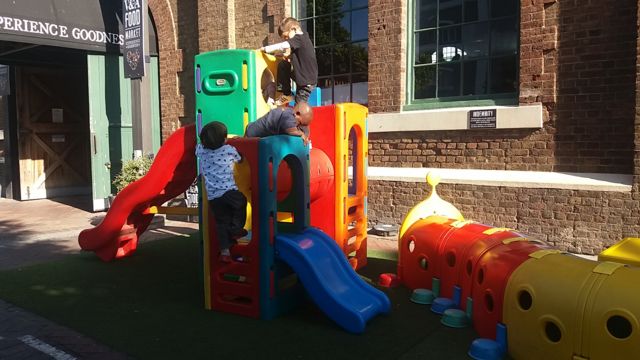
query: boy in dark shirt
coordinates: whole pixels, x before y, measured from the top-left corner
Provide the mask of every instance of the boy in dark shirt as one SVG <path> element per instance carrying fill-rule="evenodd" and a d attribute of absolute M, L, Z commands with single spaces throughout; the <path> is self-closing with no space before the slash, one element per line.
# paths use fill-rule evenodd
<path fill-rule="evenodd" d="M 282 51 L 286 55 L 289 50 L 291 63 L 285 60 L 281 61 L 278 65 L 278 71 L 277 76 L 278 86 L 284 95 L 274 103 L 278 106 L 282 106 L 288 104 L 291 100 L 291 72 L 293 67 L 294 80 L 296 84 L 296 94 L 295 99 L 296 103 L 307 102 L 311 93 L 317 85 L 318 70 L 316 56 L 313 44 L 310 39 L 308 34 L 302 31 L 300 23 L 295 19 L 290 17 L 283 20 L 278 30 L 282 37 L 285 41 L 280 43 L 260 48 L 260 50 L 268 53 L 272 53 Z"/>
<path fill-rule="evenodd" d="M 284 134 L 301 137 L 306 147 L 309 142 L 309 132 L 308 125 L 313 121 L 313 109 L 305 102 L 299 102 L 292 108 L 277 108 L 270 111 L 267 114 L 248 125 L 245 131 L 245 137 L 263 137 Z"/>

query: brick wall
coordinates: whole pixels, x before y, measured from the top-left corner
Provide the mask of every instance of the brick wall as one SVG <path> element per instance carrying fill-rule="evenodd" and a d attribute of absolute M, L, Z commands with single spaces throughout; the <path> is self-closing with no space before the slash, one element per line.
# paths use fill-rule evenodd
<path fill-rule="evenodd" d="M 294 16 L 291 12 L 291 4 L 289 1 L 275 0 L 267 0 L 266 3 L 266 18 L 265 18 L 267 29 L 269 33 L 267 37 L 262 40 L 261 46 L 262 46 L 283 41 L 278 34 L 278 27 L 282 20 L 290 16 Z M 255 38 L 259 39 L 262 35 L 259 35 Z"/>
<path fill-rule="evenodd" d="M 639 201 L 640 199 L 640 151 L 637 149 L 640 149 L 640 75 L 640 35 L 636 40 L 636 76 L 635 99 L 634 142 L 634 149 L 633 194 L 634 200 Z M 636 34 L 640 34 L 640 4 L 636 9 L 637 13 L 636 19 Z"/>
<path fill-rule="evenodd" d="M 587 2 L 560 1 L 559 4 L 557 87 L 557 108 L 555 112 L 555 153 L 558 171 L 611 172 L 632 174 L 633 158 L 633 144 L 635 104 L 636 50 L 637 36 L 636 25 L 637 0 Z"/>
<path fill-rule="evenodd" d="M 520 104 L 542 103 L 545 124 L 540 130 L 451 131 L 400 133 L 370 133 L 371 166 L 409 166 L 618 173 L 633 173 L 633 165 L 636 62 L 637 7 L 636 0 L 573 1 L 531 0 L 522 2 L 521 15 L 520 78 Z M 369 106 L 370 112 L 399 112 L 403 98 L 398 89 L 405 81 L 404 71 L 405 61 L 396 56 L 405 35 L 396 35 L 396 30 L 403 29 L 404 12 L 397 17 L 392 17 L 400 2 L 378 1 L 370 5 L 370 61 Z M 401 72 L 400 79 L 394 80 Z"/>
<path fill-rule="evenodd" d="M 468 168 L 481 169 L 506 170 L 553 171 L 553 154 L 550 148 L 551 135 L 545 130 L 538 131 L 524 130 L 494 130 L 492 131 L 455 131 L 419 132 L 369 133 L 369 166 L 402 167 Z"/>
<path fill-rule="evenodd" d="M 161 125 L 162 139 L 165 139 L 173 133 L 176 129 L 180 127 L 180 119 L 184 116 L 185 104 L 184 92 L 181 92 L 178 74 L 182 70 L 183 56 L 182 50 L 178 47 L 177 38 L 178 20 L 176 16 L 178 9 L 177 0 L 171 2 L 164 0 L 149 0 L 148 4 L 155 23 L 158 41 L 159 59 L 159 72 L 161 112 Z"/>
<path fill-rule="evenodd" d="M 192 123 L 195 121 L 195 88 L 194 69 L 193 65 L 195 56 L 200 52 L 198 38 L 199 33 L 198 22 L 198 8 L 195 0 L 186 1 L 184 0 L 171 0 L 176 2 L 171 6 L 176 8 L 177 28 L 176 40 L 177 54 L 180 68 L 177 73 L 178 77 L 179 101 L 182 108 L 179 119 L 181 125 Z"/>
<path fill-rule="evenodd" d="M 267 1 L 243 0 L 235 0 L 236 17 L 235 18 L 236 48 L 242 48 L 255 49 L 262 46 L 269 33 L 269 26 L 267 16 Z"/>
<path fill-rule="evenodd" d="M 640 208 L 629 192 L 606 192 L 551 189 L 535 189 L 511 187 L 496 187 L 469 185 L 440 184 L 437 188 L 439 196 L 456 206 L 467 219 L 495 226 L 512 228 L 531 238 L 546 241 L 563 250 L 594 255 L 625 237 L 637 237 L 640 232 Z M 370 224 L 385 223 L 399 224 L 410 209 L 429 195 L 427 183 L 369 181 L 368 212 Z"/>
<path fill-rule="evenodd" d="M 235 15 L 234 0 L 217 1 L 215 0 L 197 0 L 198 18 L 198 30 L 199 48 L 200 52 L 204 52 L 235 47 L 235 37 L 234 20 Z"/>
<path fill-rule="evenodd" d="M 406 77 L 406 14 L 407 0 L 374 0 L 369 2 L 369 61 L 368 66 L 369 72 L 368 105 L 370 113 L 399 112 L 404 102 Z"/>

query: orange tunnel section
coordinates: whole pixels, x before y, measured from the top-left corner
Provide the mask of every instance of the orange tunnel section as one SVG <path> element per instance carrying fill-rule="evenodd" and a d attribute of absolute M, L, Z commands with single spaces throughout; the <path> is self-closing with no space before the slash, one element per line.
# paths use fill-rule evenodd
<path fill-rule="evenodd" d="M 309 155 L 310 159 L 310 203 L 324 195 L 330 190 L 334 180 L 334 170 L 331 161 L 325 152 L 319 149 L 312 148 Z M 290 192 L 291 186 L 291 172 L 286 161 L 282 161 L 278 169 L 277 178 L 277 187 L 278 191 L 277 196 L 278 201 L 284 200 Z"/>

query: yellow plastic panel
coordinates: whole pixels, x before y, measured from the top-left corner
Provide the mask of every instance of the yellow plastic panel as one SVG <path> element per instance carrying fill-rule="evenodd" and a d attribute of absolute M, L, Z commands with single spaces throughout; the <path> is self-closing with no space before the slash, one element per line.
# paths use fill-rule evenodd
<path fill-rule="evenodd" d="M 247 215 L 245 223 L 245 228 L 247 231 L 251 231 L 252 220 L 251 193 L 250 183 L 251 177 L 251 170 L 248 161 L 243 161 L 235 165 L 234 170 L 234 178 L 239 191 L 243 193 L 247 199 Z"/>
<path fill-rule="evenodd" d="M 528 259 L 514 271 L 508 282 L 503 305 L 503 319 L 508 329 L 508 347 L 510 356 L 515 359 L 571 359 L 573 355 L 579 353 L 573 349 L 580 347 L 582 322 L 582 315 L 588 301 L 589 294 L 597 279 L 606 276 L 592 272 L 598 263 L 571 255 L 546 253 L 546 256 Z"/>
<path fill-rule="evenodd" d="M 252 90 L 256 91 L 256 114 L 257 118 L 264 116 L 270 109 L 270 108 L 263 96 L 263 91 L 269 83 L 273 83 L 275 88 L 275 84 L 277 73 L 277 66 L 278 60 L 275 56 L 256 50 L 256 67 L 255 71 L 256 75 L 257 83 L 259 87 Z"/>
<path fill-rule="evenodd" d="M 640 266 L 640 238 L 633 238 L 629 237 L 622 240 L 616 244 L 603 251 L 598 255 L 598 259 L 602 261 L 612 261 L 636 266 Z"/>
<path fill-rule="evenodd" d="M 400 240 L 404 234 L 411 226 L 411 225 L 420 220 L 435 215 L 444 216 L 452 219 L 459 220 L 456 227 L 462 227 L 467 224 L 459 210 L 452 204 L 440 198 L 436 191 L 436 187 L 440 181 L 440 177 L 430 172 L 427 176 L 426 180 L 431 187 L 431 192 L 428 198 L 419 203 L 410 210 L 404 218 L 399 230 L 398 237 Z"/>
<path fill-rule="evenodd" d="M 618 267 L 609 275 L 605 277 L 597 292 L 593 295 L 592 306 L 585 312 L 585 327 L 583 345 L 581 355 L 591 360 L 604 359 L 608 360 L 615 359 L 640 359 L 640 267 Z"/>

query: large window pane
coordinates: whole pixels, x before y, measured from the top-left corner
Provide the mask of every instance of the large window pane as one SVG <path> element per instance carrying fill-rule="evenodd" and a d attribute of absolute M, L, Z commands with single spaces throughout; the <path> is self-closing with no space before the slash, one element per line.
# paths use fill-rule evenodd
<path fill-rule="evenodd" d="M 439 0 L 439 19 L 438 26 L 444 26 L 457 24 L 462 21 L 462 0 Z"/>
<path fill-rule="evenodd" d="M 463 72 L 464 76 L 463 81 L 463 91 L 462 95 L 472 95 L 476 96 L 480 95 L 484 95 L 488 93 L 488 60 L 478 60 L 476 61 L 465 61 L 463 64 Z"/>
<path fill-rule="evenodd" d="M 436 95 L 436 67 L 437 66 L 433 65 L 426 66 L 416 67 L 414 71 L 414 98 L 419 99 L 434 98 Z"/>
<path fill-rule="evenodd" d="M 356 74 L 352 75 L 352 101 L 361 104 L 368 104 L 368 78 L 367 73 L 362 73 L 360 74 Z"/>
<path fill-rule="evenodd" d="M 351 52 L 352 60 L 352 65 L 351 72 L 362 72 L 366 73 L 368 69 L 368 42 L 361 42 L 352 44 Z"/>
<path fill-rule="evenodd" d="M 516 54 L 518 50 L 518 41 L 517 22 L 516 18 L 507 18 L 500 20 L 495 20 L 491 22 L 491 51 L 492 55 L 499 55 Z"/>
<path fill-rule="evenodd" d="M 489 20 L 489 0 L 464 0 L 464 21 L 469 22 L 485 20 Z"/>
<path fill-rule="evenodd" d="M 460 96 L 461 94 L 460 80 L 461 74 L 461 68 L 460 63 L 451 63 L 447 64 L 443 64 L 439 65 L 438 70 L 438 97 L 447 97 Z"/>
<path fill-rule="evenodd" d="M 298 0 L 297 3 L 298 15 L 298 19 L 310 17 L 314 16 L 313 15 L 313 1 L 315 0 Z"/>
<path fill-rule="evenodd" d="M 353 41 L 368 39 L 368 12 L 367 8 L 362 10 L 357 10 L 352 12 L 352 31 L 351 35 Z"/>
<path fill-rule="evenodd" d="M 489 39 L 488 22 L 482 22 L 480 23 L 476 23 L 465 25 L 463 27 L 462 33 L 463 39 L 463 43 L 462 47 L 464 51 L 464 58 L 470 58 L 485 57 L 489 55 Z"/>
<path fill-rule="evenodd" d="M 345 42 L 351 40 L 350 23 L 350 18 L 349 13 L 341 13 L 333 16 L 333 34 L 334 42 Z"/>
<path fill-rule="evenodd" d="M 333 102 L 333 92 L 332 83 L 333 85 L 331 78 L 319 78 L 318 82 L 318 86 L 321 90 L 321 101 L 322 105 L 326 105 L 334 103 Z"/>
<path fill-rule="evenodd" d="M 491 14 L 492 18 L 506 16 L 510 16 L 518 14 L 518 8 L 520 5 L 520 0 L 491 0 Z"/>
<path fill-rule="evenodd" d="M 331 35 L 331 16 L 320 17 L 316 18 L 315 23 L 315 29 L 316 33 L 315 36 L 316 46 L 327 45 L 325 44 L 330 44 L 332 40 Z"/>
<path fill-rule="evenodd" d="M 350 102 L 351 100 L 350 91 L 351 93 L 351 84 L 349 76 L 335 76 L 334 79 L 334 103 Z"/>
<path fill-rule="evenodd" d="M 426 30 L 428 31 L 423 31 L 416 34 L 416 43 L 415 60 L 415 64 L 424 64 L 435 63 L 437 60 L 434 55 L 436 54 L 437 47 L 436 36 L 437 33 L 436 30 Z"/>
<path fill-rule="evenodd" d="M 340 4 L 340 11 L 345 11 L 350 9 L 351 7 L 351 1 L 349 0 L 337 0 Z"/>
<path fill-rule="evenodd" d="M 308 33 L 315 47 L 318 66 L 318 86 L 322 95 L 321 101 L 323 105 L 339 102 L 354 101 L 365 104 L 368 100 L 368 8 L 368 0 L 296 0 L 297 9 L 296 13 L 304 31 Z"/>
<path fill-rule="evenodd" d="M 368 0 L 352 0 L 352 8 L 368 7 Z"/>
<path fill-rule="evenodd" d="M 350 44 L 343 44 L 341 45 L 337 45 L 334 47 L 333 58 L 333 74 L 344 74 L 350 72 Z"/>
<path fill-rule="evenodd" d="M 318 76 L 327 76 L 332 74 L 332 68 L 331 64 L 332 54 L 332 47 L 325 47 L 321 48 L 316 48 L 316 55 L 318 67 Z"/>
<path fill-rule="evenodd" d="M 414 52 L 413 79 L 413 99 L 432 99 L 459 100 L 471 98 L 490 99 L 493 95 L 518 94 L 519 12 L 520 0 L 415 0 L 415 16 L 412 29 L 414 34 L 413 48 Z"/>
<path fill-rule="evenodd" d="M 516 76 L 518 67 L 517 64 L 517 56 L 510 56 L 508 57 L 493 59 L 491 62 L 491 67 L 490 72 L 491 76 L 490 83 L 490 91 L 493 93 L 511 93 L 516 92 L 518 84 L 517 78 Z"/>
<path fill-rule="evenodd" d="M 437 26 L 437 0 L 416 0 L 416 29 L 420 29 L 433 28 Z"/>
<path fill-rule="evenodd" d="M 342 1 L 338 0 L 316 0 L 315 7 L 316 5 L 315 14 L 316 16 L 325 15 L 334 13 L 339 12 L 342 5 Z"/>
<path fill-rule="evenodd" d="M 461 26 L 454 26 L 450 27 L 442 28 L 439 31 L 440 39 L 439 43 L 438 62 L 447 62 L 451 61 L 460 60 L 462 56 L 462 46 L 461 42 L 462 38 L 461 32 L 462 28 Z"/>

